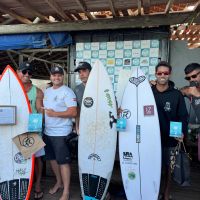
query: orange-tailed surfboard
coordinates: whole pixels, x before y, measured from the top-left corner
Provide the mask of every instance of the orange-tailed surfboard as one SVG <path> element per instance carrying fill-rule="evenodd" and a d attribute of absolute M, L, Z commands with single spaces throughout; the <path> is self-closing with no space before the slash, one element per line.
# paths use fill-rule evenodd
<path fill-rule="evenodd" d="M 34 163 L 34 158 L 28 159 L 24 159 L 22 155 L 19 151 L 11 139 L 20 134 L 27 132 L 28 128 L 28 118 L 31 111 L 30 105 L 27 97 L 22 85 L 15 72 L 10 66 L 7 66 L 4 71 L 0 79 L 0 112 L 5 113 L 0 116 L 0 149 L 1 153 L 0 160 L 0 195 L 3 200 L 28 200 L 30 196 L 31 188 L 32 184 Z M 14 111 L 12 109 L 14 106 L 16 110 L 16 124 L 11 124 L 6 118 L 11 114 L 9 113 Z"/>

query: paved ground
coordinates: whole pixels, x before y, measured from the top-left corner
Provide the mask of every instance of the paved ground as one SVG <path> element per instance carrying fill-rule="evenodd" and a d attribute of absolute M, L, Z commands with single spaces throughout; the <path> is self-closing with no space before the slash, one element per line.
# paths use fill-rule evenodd
<path fill-rule="evenodd" d="M 172 187 L 172 191 L 171 193 L 173 197 L 173 200 L 200 200 L 200 163 L 198 162 L 194 162 L 196 163 L 192 163 L 191 183 L 192 183 L 190 187 L 181 187 L 173 183 Z M 50 188 L 55 182 L 55 180 L 48 163 L 47 164 L 46 175 L 42 180 L 42 187 L 44 191 L 44 196 L 43 200 L 58 200 L 62 193 L 62 191 L 61 190 L 55 194 L 53 195 L 48 194 L 48 192 Z M 72 162 L 72 168 L 71 189 L 71 200 L 80 200 L 80 187 L 79 183 L 78 170 L 77 161 Z M 121 180 L 120 169 L 118 162 L 116 162 L 115 165 L 113 175 L 111 181 L 110 187 L 111 191 L 115 190 L 114 193 L 119 195 L 122 190 L 121 184 L 122 184 Z M 110 199 L 115 200 L 125 200 L 125 198 L 119 198 L 115 196 L 114 196 Z"/>

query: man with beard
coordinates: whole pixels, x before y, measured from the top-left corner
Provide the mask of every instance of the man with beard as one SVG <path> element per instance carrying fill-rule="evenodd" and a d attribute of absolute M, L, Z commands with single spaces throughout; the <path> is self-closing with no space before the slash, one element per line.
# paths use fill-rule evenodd
<path fill-rule="evenodd" d="M 21 63 L 18 70 L 17 69 L 17 74 L 23 85 L 26 93 L 28 97 L 30 104 L 32 112 L 33 113 L 43 113 L 42 106 L 43 108 L 43 94 L 42 90 L 41 90 L 34 85 L 32 84 L 31 79 L 33 72 L 33 68 L 30 62 L 24 62 L 22 63 Z M 42 199 L 43 195 L 43 193 L 41 189 L 41 183 L 42 171 L 43 163 L 41 157 L 45 154 L 44 149 L 43 147 L 42 149 L 35 153 L 35 177 L 36 179 L 35 184 L 34 199 Z"/>
<path fill-rule="evenodd" d="M 181 92 L 191 100 L 191 104 L 193 108 L 196 115 L 196 117 L 199 124 L 200 122 L 200 64 L 196 63 L 191 63 L 186 66 L 184 72 L 185 70 L 185 79 L 190 82 L 189 83 L 190 85 L 185 87 L 181 89 Z"/>
<path fill-rule="evenodd" d="M 183 135 L 187 135 L 187 119 L 188 115 L 185 103 L 184 98 L 180 91 L 174 88 L 174 83 L 169 80 L 171 74 L 172 68 L 167 62 L 161 61 L 156 67 L 155 73 L 156 79 L 156 84 L 152 86 L 152 88 L 154 95 L 157 107 L 160 125 L 162 151 L 163 169 L 165 170 L 163 184 L 164 182 L 163 188 L 164 186 L 164 192 L 161 199 L 166 200 L 171 199 L 170 190 L 171 175 L 170 164 L 170 152 L 174 149 L 177 144 L 178 140 L 182 140 L 182 138 L 176 138 L 170 137 L 170 121 L 182 122 L 182 127 Z"/>
<path fill-rule="evenodd" d="M 200 64 L 196 63 L 189 63 L 185 68 L 185 78 L 188 82 L 189 80 L 189 86 L 187 86 L 181 89 L 181 91 L 183 94 L 185 96 L 189 98 L 191 105 L 193 109 L 192 110 L 190 106 L 189 112 L 190 116 L 190 122 L 193 122 L 191 123 L 200 125 Z M 200 162 L 200 126 L 197 131 L 198 135 L 198 158 Z M 193 114 L 192 112 L 193 110 Z"/>

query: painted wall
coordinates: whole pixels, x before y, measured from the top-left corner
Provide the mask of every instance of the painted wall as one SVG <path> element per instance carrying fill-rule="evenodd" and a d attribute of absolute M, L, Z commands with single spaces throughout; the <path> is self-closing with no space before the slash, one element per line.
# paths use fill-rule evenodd
<path fill-rule="evenodd" d="M 171 80 L 175 82 L 175 85 L 179 88 L 189 84 L 188 83 L 184 78 L 185 77 L 184 70 L 185 66 L 189 64 L 190 63 L 195 62 L 200 63 L 200 48 L 190 49 L 187 48 L 187 43 L 183 41 L 170 41 L 170 54 L 169 61 L 173 69 Z"/>

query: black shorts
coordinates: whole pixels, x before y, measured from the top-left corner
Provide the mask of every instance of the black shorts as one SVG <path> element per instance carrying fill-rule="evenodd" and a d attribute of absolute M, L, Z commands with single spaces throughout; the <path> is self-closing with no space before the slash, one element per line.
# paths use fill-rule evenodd
<path fill-rule="evenodd" d="M 50 136 L 44 135 L 44 141 L 46 145 L 45 147 L 45 151 L 46 159 L 49 160 L 56 160 L 59 165 L 66 164 L 70 164 L 71 162 L 71 155 L 70 151 L 69 146 L 66 140 L 67 136 Z"/>

